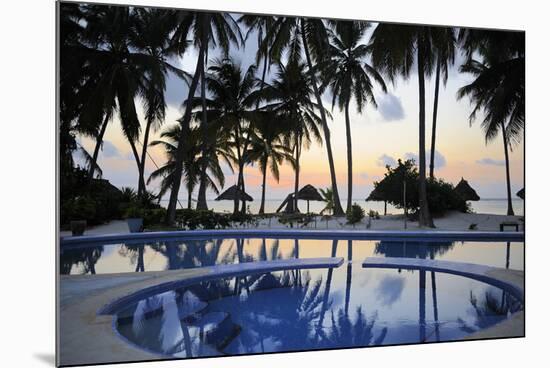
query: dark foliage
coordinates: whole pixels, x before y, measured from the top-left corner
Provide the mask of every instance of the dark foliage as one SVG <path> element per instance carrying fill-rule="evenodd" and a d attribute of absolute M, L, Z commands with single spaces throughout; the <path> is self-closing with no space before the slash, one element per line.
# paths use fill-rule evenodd
<path fill-rule="evenodd" d="M 412 212 L 416 212 L 419 208 L 418 193 L 418 172 L 413 160 L 398 160 L 398 165 L 394 168 L 387 166 L 387 172 L 382 180 L 374 183 L 376 191 L 397 208 L 403 208 L 406 200 L 406 208 Z M 437 215 L 442 215 L 447 211 L 454 210 L 464 212 L 468 212 L 469 208 L 467 204 L 453 189 L 453 185 L 440 179 L 429 179 L 427 183 L 428 204 L 430 212 Z M 406 184 L 406 199 L 404 199 L 404 181 Z"/>

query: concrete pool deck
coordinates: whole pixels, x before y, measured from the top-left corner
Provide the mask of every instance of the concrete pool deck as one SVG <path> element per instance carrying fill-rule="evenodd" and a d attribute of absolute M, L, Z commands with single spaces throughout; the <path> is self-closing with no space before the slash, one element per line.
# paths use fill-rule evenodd
<path fill-rule="evenodd" d="M 357 240 L 402 240 L 421 241 L 450 240 L 471 241 L 482 240 L 520 241 L 524 241 L 524 232 L 473 231 L 415 230 L 404 231 L 398 230 L 386 230 L 382 231 L 372 230 L 357 230 L 353 231 L 345 230 L 297 229 L 221 229 L 219 230 L 201 230 L 167 231 L 115 234 L 86 235 L 77 237 L 62 237 L 60 241 L 61 248 L 80 247 L 95 244 L 110 244 L 123 243 L 127 244 L 140 243 L 152 240 L 158 241 L 167 240 L 195 240 L 223 238 L 269 238 L 292 239 L 331 239 L 335 238 Z"/>
<path fill-rule="evenodd" d="M 59 315 L 60 329 L 57 337 L 58 341 L 57 363 L 62 366 L 124 362 L 162 360 L 162 356 L 156 355 L 130 345 L 117 336 L 113 328 L 113 313 L 125 303 L 173 288 L 197 283 L 208 280 L 245 274 L 271 272 L 292 269 L 305 269 L 338 267 L 344 262 L 342 257 L 324 258 L 294 259 L 208 267 L 185 270 L 164 271 L 141 273 L 132 273 L 93 275 L 61 275 L 59 285 Z"/>

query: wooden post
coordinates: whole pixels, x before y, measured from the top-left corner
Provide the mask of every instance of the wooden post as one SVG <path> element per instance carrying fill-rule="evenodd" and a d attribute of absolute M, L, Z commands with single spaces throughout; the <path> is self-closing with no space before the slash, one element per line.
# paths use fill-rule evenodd
<path fill-rule="evenodd" d="M 404 181 L 403 184 L 403 194 L 404 212 L 404 229 L 407 229 L 407 213 L 406 196 L 406 181 Z"/>

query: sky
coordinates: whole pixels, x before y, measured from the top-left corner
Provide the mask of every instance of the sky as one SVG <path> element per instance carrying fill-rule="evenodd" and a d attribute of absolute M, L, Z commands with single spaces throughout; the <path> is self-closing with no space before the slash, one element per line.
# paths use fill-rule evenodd
<path fill-rule="evenodd" d="M 360 115 L 352 102 L 350 112 L 353 160 L 353 199 L 365 199 L 373 188 L 373 182 L 382 179 L 388 164 L 393 165 L 399 159 L 418 158 L 418 79 L 414 71 L 408 80 L 398 79 L 393 84 L 387 80 L 388 93 L 375 89 L 377 109 L 369 103 Z M 457 89 L 473 81 L 471 76 L 458 72 L 461 56 L 450 70 L 448 82 L 440 87 L 437 127 L 435 176 L 456 185 L 463 176 L 482 198 L 506 198 L 504 155 L 502 135 L 490 142 L 486 142 L 480 124 L 482 113 L 471 123 L 469 117 L 472 107 L 467 98 L 456 100 Z M 129 144 L 123 136 L 119 120 L 116 116 L 107 129 L 98 162 L 103 171 L 103 177 L 119 188 L 124 186 L 137 188 L 138 172 Z M 344 115 L 336 106 L 331 112 L 333 118 L 329 123 L 338 186 L 341 199 L 347 198 L 347 172 L 345 122 Z M 329 168 L 325 146 L 312 143 L 311 148 L 302 152 L 300 186 L 309 183 L 319 188 L 330 187 Z M 157 139 L 162 131 L 175 123 L 183 114 L 181 104 L 187 96 L 187 86 L 171 74 L 168 80 L 166 93 L 168 106 L 164 125 L 150 137 L 150 141 Z M 281 168 L 279 183 L 268 175 L 267 182 L 267 199 L 281 199 L 293 191 L 294 175 L 290 165 L 284 164 Z M 523 141 L 510 151 L 510 165 L 512 194 L 523 188 L 524 152 Z M 429 164 L 434 86 L 434 77 L 426 79 L 426 130 L 427 168 Z M 253 33 L 242 48 L 231 51 L 231 56 L 242 64 L 243 69 L 254 62 L 257 47 L 256 38 Z M 255 198 L 261 198 L 261 172 L 257 166 L 250 166 L 245 169 L 246 191 Z M 156 168 L 155 164 L 161 166 L 166 159 L 162 147 L 149 147 L 150 158 L 146 163 L 146 177 Z M 198 51 L 192 50 L 173 63 L 190 73 L 194 72 Z M 229 167 L 224 167 L 226 188 L 236 183 L 236 175 L 232 173 Z M 80 142 L 89 152 L 93 152 L 95 142 L 91 138 L 79 137 Z M 138 114 L 144 131 L 144 122 L 141 102 L 137 99 Z M 323 97 L 325 108 L 331 110 L 331 97 L 327 93 Z M 159 184 L 153 181 L 147 188 L 157 193 Z M 210 61 L 220 55 L 218 51 L 210 50 Z M 186 200 L 187 194 L 182 187 L 178 197 Z M 206 198 L 215 198 L 216 194 L 209 191 Z"/>

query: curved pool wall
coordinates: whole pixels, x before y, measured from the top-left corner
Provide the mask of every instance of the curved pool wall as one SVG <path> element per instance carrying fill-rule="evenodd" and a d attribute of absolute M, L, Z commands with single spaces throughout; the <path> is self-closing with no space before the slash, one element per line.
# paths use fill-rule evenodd
<path fill-rule="evenodd" d="M 375 257 L 368 257 L 362 264 L 362 268 L 372 268 L 427 271 L 432 272 L 445 273 L 464 277 L 479 281 L 496 287 L 505 291 L 511 294 L 524 305 L 524 292 L 522 286 L 503 278 L 496 277 L 492 274 L 495 268 L 483 265 L 469 263 L 422 259 L 401 258 L 385 257 L 387 258 Z"/>
<path fill-rule="evenodd" d="M 263 238 L 296 239 L 330 239 L 353 240 L 405 240 L 412 239 L 416 241 L 431 240 L 459 240 L 470 241 L 481 240 L 524 241 L 524 232 L 456 231 L 424 230 L 399 231 L 345 230 L 311 230 L 289 229 L 278 230 L 264 229 L 231 229 L 229 230 L 204 230 L 170 231 L 136 233 L 118 234 L 90 235 L 71 237 L 61 237 L 60 246 L 64 248 L 84 246 L 95 243 L 104 243 L 121 242 L 130 243 L 134 242 L 138 243 L 149 240 L 202 240 L 214 238 L 250 238 L 254 237 Z"/>
<path fill-rule="evenodd" d="M 221 265 L 209 267 L 208 272 L 204 274 L 193 276 L 183 279 L 162 283 L 144 288 L 115 300 L 107 304 L 97 311 L 97 315 L 107 315 L 115 313 L 121 308 L 129 304 L 159 293 L 178 288 L 189 286 L 203 282 L 224 278 L 228 278 L 253 274 L 259 274 L 289 270 L 315 269 L 322 268 L 332 268 L 339 267 L 345 260 L 340 257 L 328 257 L 324 258 L 316 258 L 298 259 L 278 260 L 259 262 L 252 262 L 240 264 Z"/>
<path fill-rule="evenodd" d="M 209 281 L 231 277 L 238 275 L 250 275 L 274 271 L 294 270 L 301 269 L 328 268 L 331 275 L 332 270 L 340 267 L 343 262 L 343 258 L 324 258 L 326 259 L 292 260 L 284 260 L 264 262 L 254 262 L 246 264 L 242 264 L 218 266 L 212 267 L 209 273 L 189 278 L 186 283 L 181 281 L 176 283 L 171 282 L 159 284 L 139 291 L 112 302 L 99 311 L 103 314 L 114 314 L 113 325 L 114 333 L 118 335 L 122 340 L 140 349 L 144 349 L 150 353 L 162 355 L 168 357 L 174 357 L 167 353 L 157 352 L 145 346 L 120 333 L 116 322 L 119 312 L 126 309 L 131 305 L 151 297 L 159 297 L 167 292 L 173 292 L 177 290 L 192 290 L 191 286 L 198 286 L 205 281 Z M 492 286 L 509 294 L 516 299 L 523 305 L 523 292 L 521 286 L 494 272 L 495 268 L 456 262 L 436 261 L 431 260 L 399 259 L 391 258 L 378 260 L 374 258 L 362 262 L 363 269 L 368 268 L 399 269 L 426 271 L 449 274 L 453 277 L 459 277 L 461 283 L 464 284 L 463 279 L 470 279 L 488 286 Z M 225 296 L 220 299 L 212 301 L 205 299 L 206 304 L 214 303 L 212 305 L 223 306 L 230 309 L 219 309 L 219 312 L 214 309 L 214 313 L 219 313 L 223 310 L 229 319 L 233 318 L 235 323 L 238 323 L 244 329 L 248 328 L 247 324 L 242 325 L 241 319 L 244 318 L 253 311 L 263 315 L 263 308 L 256 309 L 254 302 L 251 306 L 247 306 L 246 301 L 250 296 L 247 292 L 244 304 L 236 309 L 230 306 L 235 303 L 235 298 L 242 299 L 238 296 Z M 382 332 L 378 330 L 380 336 L 385 336 L 388 328 L 393 332 L 388 332 L 388 336 L 392 335 L 390 341 L 382 343 L 383 339 L 378 342 L 374 342 L 374 346 L 388 344 L 392 345 L 396 343 L 394 339 L 396 335 L 404 334 L 403 341 L 398 340 L 397 344 L 408 343 L 414 343 L 427 342 L 423 340 L 415 341 L 408 341 L 405 339 L 410 338 L 410 330 L 418 327 L 405 319 L 397 323 L 400 327 L 393 325 L 383 328 Z M 436 341 L 453 341 L 467 337 L 467 333 L 449 325 L 448 316 L 440 325 L 435 316 L 437 325 L 440 326 L 442 335 L 452 336 L 448 334 L 453 334 L 454 338 L 450 338 L 439 340 L 439 336 Z M 270 295 L 279 295 L 278 302 L 284 303 L 286 293 L 284 288 L 268 289 L 253 290 L 252 294 L 258 293 L 267 293 L 266 295 L 260 296 L 256 296 L 255 300 L 264 300 L 262 305 L 266 307 L 265 300 Z M 303 350 L 311 350 L 342 347 L 362 347 L 364 345 L 356 345 L 350 342 L 348 346 L 346 342 L 332 342 L 337 345 L 318 346 L 314 345 L 307 347 L 299 345 L 294 349 Z M 501 322 L 494 322 L 476 332 L 483 331 L 485 328 L 497 325 L 503 321 L 505 322 L 509 319 L 502 316 Z M 424 332 L 424 336 L 426 336 L 426 328 L 434 328 L 429 323 L 428 325 L 418 324 Z M 206 347 L 207 351 L 204 356 L 211 356 L 214 350 Z M 269 350 L 266 352 L 283 351 L 295 351 L 291 348 L 286 350 Z M 242 354 L 230 349 L 227 353 L 232 354 Z M 327 311 L 329 321 L 331 319 L 330 314 L 335 312 Z M 335 308 L 340 304 L 344 303 L 341 300 L 335 304 Z M 452 290 L 451 294 L 460 293 Z M 329 304 L 332 311 L 332 300 Z M 406 277 L 416 277 L 413 274 Z M 372 300 L 372 295 L 366 299 Z M 329 298 L 328 294 L 325 294 L 325 298 Z M 522 335 L 519 330 L 517 336 Z M 363 309 L 368 309 L 366 304 Z M 330 281 L 332 276 L 328 276 Z M 274 297 L 269 297 L 270 301 Z M 152 323 L 146 321 L 142 323 Z M 223 354 L 223 350 L 218 352 Z M 426 318 L 425 314 L 422 318 Z M 359 282 L 359 279 L 354 282 Z M 446 304 L 443 299 L 443 304 Z"/>

